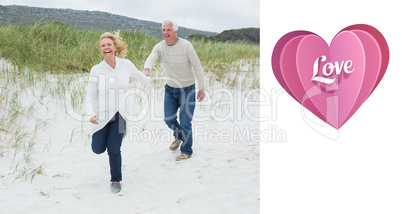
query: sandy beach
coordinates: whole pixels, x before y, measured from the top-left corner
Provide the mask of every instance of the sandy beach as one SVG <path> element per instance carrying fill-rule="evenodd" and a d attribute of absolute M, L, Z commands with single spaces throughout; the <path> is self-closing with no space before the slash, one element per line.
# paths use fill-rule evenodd
<path fill-rule="evenodd" d="M 151 86 L 145 86 L 138 82 L 133 82 L 133 90 L 146 91 L 146 99 L 133 96 L 132 103 L 136 119 L 129 121 L 128 131 L 122 145 L 123 169 L 122 193 L 117 194 L 111 193 L 107 152 L 97 156 L 91 150 L 90 132 L 91 124 L 76 117 L 83 112 L 83 106 L 72 106 L 69 99 L 63 102 L 63 96 L 69 96 L 70 92 L 66 91 L 60 95 L 51 95 L 50 90 L 64 76 L 48 74 L 46 78 L 36 80 L 33 85 L 25 87 L 10 82 L 10 75 L 13 68 L 2 59 L 1 91 L 3 99 L 0 104 L 5 110 L 0 114 L 4 127 L 0 127 L 0 213 L 190 213 L 259 213 L 260 170 L 259 157 L 259 121 L 258 90 L 238 86 L 228 90 L 220 82 L 207 83 L 207 99 L 197 106 L 193 123 L 194 153 L 189 160 L 178 162 L 174 160 L 180 151 L 173 152 L 168 149 L 173 137 L 163 120 L 163 88 L 155 88 L 151 90 Z M 13 94 L 17 94 L 17 102 L 23 111 L 14 123 L 20 125 L 20 129 L 6 126 L 7 117 L 13 110 L 9 103 Z M 87 73 L 68 76 L 73 80 L 86 79 Z M 72 82 L 68 88 L 71 92 L 82 89 Z M 23 82 L 23 75 L 17 75 L 17 82 Z"/>

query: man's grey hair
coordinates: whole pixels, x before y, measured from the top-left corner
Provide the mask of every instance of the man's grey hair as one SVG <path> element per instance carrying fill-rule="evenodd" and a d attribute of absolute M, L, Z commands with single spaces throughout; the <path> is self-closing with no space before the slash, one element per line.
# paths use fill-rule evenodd
<path fill-rule="evenodd" d="M 172 27 L 174 31 L 177 31 L 178 30 L 178 26 L 176 22 L 169 20 L 165 20 L 164 22 L 163 20 L 162 27 L 163 30 L 163 26 L 166 24 L 172 24 Z"/>

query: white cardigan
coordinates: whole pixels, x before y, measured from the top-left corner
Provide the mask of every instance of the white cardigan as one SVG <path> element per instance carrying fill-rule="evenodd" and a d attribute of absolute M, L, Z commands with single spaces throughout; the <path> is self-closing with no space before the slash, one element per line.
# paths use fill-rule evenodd
<path fill-rule="evenodd" d="M 92 67 L 87 87 L 86 102 L 86 114 L 91 117 L 97 115 L 99 118 L 99 125 L 93 124 L 91 134 L 103 128 L 118 111 L 127 122 L 127 101 L 129 81 L 130 77 L 132 77 L 145 83 L 150 85 L 150 77 L 148 77 L 136 68 L 134 64 L 129 60 L 116 57 L 116 63 L 115 70 L 104 61 Z"/>

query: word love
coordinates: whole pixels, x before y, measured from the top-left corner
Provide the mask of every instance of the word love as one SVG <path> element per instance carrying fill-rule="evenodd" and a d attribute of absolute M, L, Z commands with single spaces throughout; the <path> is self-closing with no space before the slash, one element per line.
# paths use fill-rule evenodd
<path fill-rule="evenodd" d="M 344 125 L 360 107 L 375 89 L 385 74 L 389 60 L 389 49 L 386 40 L 378 30 L 370 25 L 360 24 L 347 27 L 338 32 L 329 45 L 320 36 L 308 31 L 296 31 L 290 32 L 281 37 L 275 46 L 272 55 L 272 69 L 277 80 L 286 91 L 290 95 L 303 106 L 324 122 L 337 129 Z"/>
<path fill-rule="evenodd" d="M 344 72 L 348 74 L 352 73 L 354 70 L 354 68 L 352 68 L 353 64 L 352 60 L 347 60 L 346 62 L 342 60 L 340 64 L 337 60 L 334 64 L 330 62 L 326 63 L 322 68 L 322 71 L 323 75 L 328 77 L 332 75 L 335 69 L 336 76 L 337 74 L 338 76 L 341 72 L 343 67 Z M 321 58 L 321 62 L 325 62 L 327 58 L 324 54 L 315 60 L 313 67 L 313 76 L 311 80 L 312 81 L 316 81 L 321 82 L 327 84 L 331 84 L 337 79 L 333 78 L 327 78 L 319 76 L 316 75 L 318 75 L 319 65 L 320 58 Z"/>

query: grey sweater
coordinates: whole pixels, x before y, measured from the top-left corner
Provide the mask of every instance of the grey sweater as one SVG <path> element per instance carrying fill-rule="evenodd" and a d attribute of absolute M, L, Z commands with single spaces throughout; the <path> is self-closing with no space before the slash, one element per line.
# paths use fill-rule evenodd
<path fill-rule="evenodd" d="M 164 40 L 158 43 L 153 49 L 151 53 L 148 57 L 144 65 L 144 69 L 147 68 L 151 70 L 159 60 L 161 60 L 165 73 L 165 79 L 167 84 L 172 87 L 177 88 L 181 88 L 189 86 L 195 84 L 195 77 L 197 78 L 198 86 L 198 90 L 204 90 L 204 84 L 203 69 L 199 59 L 191 43 L 184 39 L 180 38 L 176 44 L 170 46 L 166 44 Z"/>

